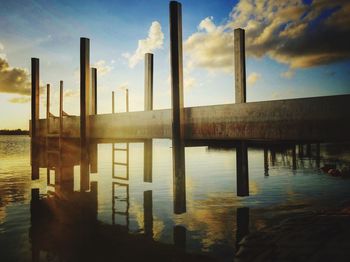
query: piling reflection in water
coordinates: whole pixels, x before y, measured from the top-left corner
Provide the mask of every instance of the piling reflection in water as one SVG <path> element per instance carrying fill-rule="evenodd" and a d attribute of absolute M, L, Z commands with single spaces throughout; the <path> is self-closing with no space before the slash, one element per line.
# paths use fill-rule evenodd
<path fill-rule="evenodd" d="M 111 207 L 110 211 L 112 216 L 111 225 L 100 224 L 98 217 L 98 205 L 97 182 L 89 180 L 94 179 L 91 173 L 98 173 L 99 167 L 97 162 L 98 152 L 98 144 L 92 141 L 89 146 L 88 157 L 81 159 L 79 141 L 61 141 L 60 154 L 51 154 L 57 146 L 55 140 L 48 143 L 37 143 L 35 159 L 32 163 L 36 170 L 47 167 L 47 183 L 50 189 L 46 196 L 40 195 L 38 189 L 33 189 L 31 207 L 31 222 L 30 237 L 32 241 L 33 260 L 38 262 L 41 250 L 47 253 L 54 253 L 63 259 L 86 259 L 96 255 L 96 251 L 86 251 L 85 245 L 96 245 L 104 250 L 107 258 L 115 256 L 105 249 L 114 247 L 105 243 L 103 249 L 97 241 L 105 242 L 112 241 L 120 242 L 120 235 L 126 238 L 132 238 L 130 245 L 144 245 L 159 248 L 153 240 L 159 240 L 158 233 L 159 220 L 154 213 L 158 205 L 159 199 L 154 200 L 154 191 L 150 189 L 143 190 L 141 206 L 142 214 L 139 232 L 143 232 L 141 239 L 131 237 L 126 232 L 135 230 L 135 213 L 138 204 L 135 200 L 135 191 L 130 190 L 130 183 L 134 178 L 128 167 L 133 163 L 129 156 L 132 152 L 133 141 L 112 141 L 112 154 L 111 165 L 115 168 L 114 162 L 121 163 L 116 154 L 127 154 L 125 165 L 127 165 L 127 173 L 119 174 L 117 168 L 111 171 Z M 260 165 L 263 171 L 261 175 L 266 175 L 277 166 L 288 167 L 293 170 L 306 166 L 315 168 L 330 161 L 320 156 L 320 144 L 311 144 L 306 151 L 309 157 L 305 157 L 301 148 L 297 144 L 274 145 L 253 145 L 245 144 L 243 148 L 246 162 L 238 159 L 235 164 L 243 164 L 248 176 L 247 162 L 250 148 L 255 147 L 261 148 L 262 157 Z M 185 218 L 182 214 L 187 211 L 192 215 L 193 199 L 189 198 L 186 204 L 186 185 L 183 179 L 181 184 L 176 182 L 177 176 L 185 178 L 185 162 L 179 168 L 174 166 L 173 195 L 174 217 L 179 215 L 181 219 Z M 170 249 L 171 253 L 182 249 L 182 257 L 188 250 L 189 240 L 192 241 L 193 228 L 179 219 L 171 227 L 173 238 L 174 250 Z M 250 234 L 250 210 L 249 205 L 236 208 L 235 221 L 235 249 L 237 253 L 240 248 L 243 238 Z M 153 156 L 153 140 L 135 142 L 143 145 L 143 157 L 137 159 L 143 159 L 143 182 L 150 186 L 150 182 L 155 183 L 152 172 Z M 74 166 L 80 166 L 80 180 L 74 181 Z M 234 142 L 231 146 L 226 146 L 225 150 L 232 150 L 232 161 L 237 146 Z M 222 150 L 221 146 L 210 145 L 209 150 Z M 80 191 L 74 191 L 74 182 L 80 183 Z M 179 153 L 178 147 L 172 148 L 172 157 Z M 106 235 L 106 231 L 116 232 L 119 237 Z M 238 158 L 242 151 L 242 147 L 238 147 L 236 153 Z M 238 178 L 238 172 L 243 169 L 237 165 L 236 172 Z M 236 173 L 232 168 L 232 177 Z M 184 146 L 179 150 L 184 152 Z M 90 161 L 81 161 L 85 159 Z"/>

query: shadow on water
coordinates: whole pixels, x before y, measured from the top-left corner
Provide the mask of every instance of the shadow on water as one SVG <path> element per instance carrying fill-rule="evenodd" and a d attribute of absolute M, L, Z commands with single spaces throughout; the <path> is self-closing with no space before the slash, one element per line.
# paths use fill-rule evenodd
<path fill-rule="evenodd" d="M 89 143 L 88 152 L 81 152 L 78 141 L 52 141 L 52 144 L 38 142 L 32 149 L 32 179 L 39 179 L 39 168 L 47 168 L 47 183 L 53 190 L 41 196 L 37 188 L 32 189 L 32 198 L 30 206 L 31 217 L 30 238 L 32 245 L 32 261 L 39 261 L 43 253 L 47 256 L 69 261 L 101 261 L 117 258 L 123 261 L 149 260 L 166 261 L 203 261 L 221 259 L 228 260 L 249 261 L 257 257 L 263 260 L 287 259 L 286 253 L 294 252 L 293 259 L 314 258 L 313 252 L 322 246 L 328 232 L 326 224 L 330 221 L 339 225 L 330 224 L 329 229 L 334 231 L 329 236 L 342 239 L 342 248 L 334 247 L 336 242 L 325 247 L 327 252 L 341 261 L 349 252 L 350 242 L 343 239 L 344 232 L 350 233 L 346 226 L 350 226 L 348 213 L 350 209 L 344 208 L 330 214 L 324 211 L 320 213 L 305 214 L 289 219 L 289 214 L 277 227 L 272 219 L 267 219 L 263 214 L 259 219 L 259 209 L 251 209 L 249 202 L 244 202 L 232 212 L 236 214 L 235 225 L 231 229 L 235 234 L 235 241 L 231 251 L 225 251 L 224 257 L 215 257 L 209 252 L 194 253 L 188 251 L 188 240 L 193 231 L 180 222 L 186 219 L 187 210 L 185 164 L 185 147 L 207 145 L 207 151 L 236 151 L 237 196 L 249 196 L 248 147 L 263 150 L 262 164 L 264 172 L 262 176 L 269 177 L 271 169 L 279 166 L 288 167 L 292 170 L 307 168 L 320 169 L 330 174 L 344 177 L 349 175 L 345 166 L 349 166 L 348 147 L 344 147 L 345 156 L 341 161 L 334 156 L 334 148 L 318 144 L 287 143 L 283 144 L 254 144 L 246 142 L 228 142 L 223 144 L 206 141 L 201 143 L 188 141 L 184 144 L 173 143 L 172 156 L 173 164 L 173 213 L 181 218 L 172 228 L 173 243 L 164 243 L 154 238 L 155 234 L 154 195 L 152 190 L 143 190 L 143 234 L 130 233 L 130 209 L 133 202 L 129 186 L 130 178 L 130 146 L 134 141 L 104 141 L 111 144 L 112 190 L 111 194 L 112 217 L 110 225 L 98 220 L 98 186 L 96 181 L 90 181 L 90 174 L 98 172 L 98 142 Z M 143 183 L 153 183 L 153 147 L 152 140 L 144 140 Z M 296 249 L 287 245 L 287 240 L 300 242 Z M 80 166 L 80 177 L 74 176 L 74 166 Z M 323 237 L 317 239 L 311 231 L 306 228 L 310 227 Z M 124 156 L 122 161 L 115 158 L 117 154 Z M 75 183 L 80 183 L 80 190 L 75 190 Z M 300 247 L 304 241 L 309 249 Z M 339 170 L 339 174 L 332 174 L 332 170 Z M 260 231 L 259 223 L 266 224 Z M 300 234 L 295 232 L 295 228 L 301 230 Z M 336 250 L 340 251 L 336 255 L 331 251 Z M 267 208 L 263 212 L 272 212 Z M 282 238 L 282 245 L 278 244 Z M 86 153 L 86 157 L 80 156 Z M 311 245 L 309 239 L 313 241 Z"/>

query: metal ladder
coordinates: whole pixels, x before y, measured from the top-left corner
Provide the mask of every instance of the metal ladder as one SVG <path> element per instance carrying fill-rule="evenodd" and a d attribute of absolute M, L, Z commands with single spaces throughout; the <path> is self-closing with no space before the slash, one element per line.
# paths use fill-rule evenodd
<path fill-rule="evenodd" d="M 129 179 L 129 143 L 125 143 L 126 147 L 122 148 L 120 147 L 116 147 L 116 143 L 112 143 L 112 179 L 123 180 L 123 182 L 117 182 L 113 181 L 112 184 L 112 223 L 115 224 L 116 222 L 116 216 L 121 216 L 125 217 L 125 225 L 129 230 L 129 209 L 130 205 L 129 200 L 129 185 L 127 182 Z M 124 153 L 125 157 L 125 162 L 116 161 L 115 157 L 117 152 Z M 119 166 L 125 167 L 125 176 L 116 175 L 116 168 Z M 118 206 L 123 206 L 121 205 L 125 204 L 124 210 L 117 210 Z M 121 188 L 125 193 L 123 194 L 117 191 Z"/>

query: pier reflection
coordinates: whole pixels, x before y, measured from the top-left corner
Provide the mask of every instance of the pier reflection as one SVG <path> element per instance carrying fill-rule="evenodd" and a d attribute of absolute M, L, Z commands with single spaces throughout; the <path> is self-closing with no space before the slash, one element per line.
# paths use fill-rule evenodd
<path fill-rule="evenodd" d="M 278 167 L 288 168 L 292 171 L 305 168 L 317 169 L 321 166 L 333 164 L 334 159 L 321 155 L 322 147 L 317 142 L 309 145 L 299 143 L 277 144 L 254 144 L 246 142 L 239 143 L 232 141 L 225 143 L 187 141 L 165 149 L 177 164 L 172 169 L 172 184 L 173 194 L 171 199 L 173 207 L 172 212 L 173 217 L 159 217 L 159 205 L 163 200 L 155 197 L 158 193 L 154 190 L 153 183 L 159 183 L 160 175 L 154 176 L 155 170 L 153 166 L 160 154 L 154 154 L 154 140 L 89 142 L 87 157 L 82 158 L 80 143 L 75 140 L 54 140 L 36 143 L 32 156 L 32 179 L 39 179 L 39 169 L 46 168 L 47 180 L 46 178 L 47 191 L 41 192 L 36 188 L 32 189 L 30 238 L 32 243 L 33 261 L 39 261 L 42 254 L 64 260 L 89 260 L 100 256 L 101 251 L 105 259 L 123 256 L 147 257 L 158 259 L 159 248 L 167 250 L 164 254 L 197 260 L 197 256 L 188 255 L 191 244 L 201 238 L 193 238 L 196 228 L 203 223 L 209 228 L 220 227 L 210 218 L 217 215 L 208 201 L 208 207 L 204 205 L 197 209 L 193 203 L 199 203 L 192 197 L 191 178 L 186 184 L 185 149 L 196 146 L 206 146 L 208 151 L 226 151 L 233 163 L 231 172 L 232 176 L 236 175 L 237 191 L 233 182 L 231 193 L 241 196 L 249 195 L 249 169 L 248 162 L 250 154 L 256 151 L 260 152 L 261 177 L 267 176 Z M 242 241 L 257 225 L 256 219 L 252 222 L 251 209 L 248 201 L 244 202 L 242 198 L 233 198 L 233 228 L 231 236 L 235 252 L 239 252 Z M 136 161 L 143 162 L 141 180 L 137 180 L 133 167 Z M 186 221 L 186 216 L 195 217 L 194 210 L 201 215 L 195 227 Z M 107 144 L 110 160 L 99 153 L 99 144 Z M 161 234 L 170 234 L 173 245 L 163 244 Z M 135 245 L 148 247 L 142 249 L 143 254 L 131 254 Z M 108 161 L 107 167 L 102 172 L 99 160 Z M 215 204 L 219 215 L 228 210 Z M 100 213 L 109 217 L 101 221 L 99 217 Z M 215 236 L 208 233 L 210 240 L 215 242 Z M 143 151 L 134 151 L 139 147 L 143 147 Z M 232 201 L 231 197 L 223 200 L 217 201 Z M 217 232 L 227 232 L 224 227 Z M 122 251 L 120 246 L 128 245 Z M 186 192 L 191 194 L 186 199 Z M 80 171 L 75 175 L 78 166 Z M 137 232 L 136 236 L 129 232 Z M 111 172 L 107 179 L 106 173 Z M 114 252 L 117 248 L 118 254 Z M 203 221 L 208 217 L 208 221 Z"/>

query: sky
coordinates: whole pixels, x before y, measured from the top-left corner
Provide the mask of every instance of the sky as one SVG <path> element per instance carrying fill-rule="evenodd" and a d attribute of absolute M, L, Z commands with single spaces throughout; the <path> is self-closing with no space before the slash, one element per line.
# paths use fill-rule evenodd
<path fill-rule="evenodd" d="M 40 78 L 41 92 L 40 117 L 45 118 L 46 107 L 45 86 L 51 84 L 51 113 L 58 115 L 58 95 L 59 81 L 64 80 L 64 111 L 73 115 L 79 115 L 79 55 L 80 37 L 90 38 L 90 64 L 98 69 L 98 114 L 111 113 L 111 92 L 116 91 L 116 111 L 125 112 L 125 88 L 129 89 L 130 111 L 142 111 L 144 107 L 144 54 L 150 52 L 154 54 L 154 109 L 171 108 L 169 45 L 169 0 L 87 1 L 40 1 L 0 1 L 0 129 L 29 129 L 30 109 L 30 57 L 40 58 Z M 287 0 L 283 1 L 263 0 L 182 0 L 185 107 L 218 104 L 234 103 L 233 32 L 234 28 L 244 28 L 246 37 L 247 102 L 331 95 L 350 94 L 350 2 L 346 0 Z"/>

